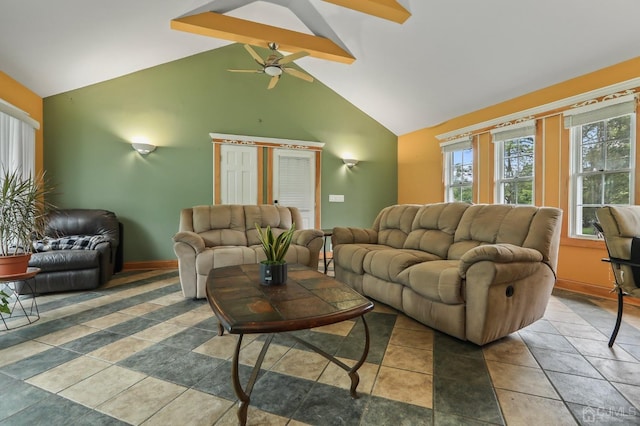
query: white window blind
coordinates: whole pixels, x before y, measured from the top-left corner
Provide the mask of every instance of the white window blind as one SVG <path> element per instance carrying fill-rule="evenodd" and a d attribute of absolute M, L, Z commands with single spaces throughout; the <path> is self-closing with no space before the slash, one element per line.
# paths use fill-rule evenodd
<path fill-rule="evenodd" d="M 24 177 L 34 176 L 35 170 L 35 130 L 32 125 L 3 112 L 0 112 L 0 170 L 5 171 L 12 171 L 21 170 Z"/>
<path fill-rule="evenodd" d="M 311 160 L 309 157 L 279 156 L 279 197 L 278 201 L 280 205 L 288 206 L 305 207 L 311 205 L 313 194 L 308 191 L 311 184 L 311 176 L 309 172 L 311 168 Z"/>
<path fill-rule="evenodd" d="M 592 104 L 570 110 L 564 112 L 564 127 L 568 129 L 572 127 L 578 126 L 624 115 L 635 112 L 635 96 L 631 95 L 618 98 L 610 101 L 606 101 L 596 104 Z"/>
<path fill-rule="evenodd" d="M 472 141 L 471 137 L 464 137 L 441 143 L 440 144 L 441 149 L 443 153 L 463 150 L 472 148 Z"/>

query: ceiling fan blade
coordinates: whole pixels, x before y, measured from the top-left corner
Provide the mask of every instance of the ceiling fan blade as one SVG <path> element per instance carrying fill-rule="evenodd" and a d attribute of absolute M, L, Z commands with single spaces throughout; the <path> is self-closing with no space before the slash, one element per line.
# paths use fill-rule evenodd
<path fill-rule="evenodd" d="M 283 57 L 278 60 L 279 65 L 280 64 L 284 64 L 289 63 L 296 60 L 309 55 L 306 51 L 300 51 Z"/>
<path fill-rule="evenodd" d="M 271 79 L 267 88 L 270 89 L 274 88 L 278 82 L 279 80 L 279 76 L 273 76 Z"/>
<path fill-rule="evenodd" d="M 265 64 L 264 60 L 258 54 L 250 45 L 246 44 L 244 46 L 245 48 L 250 54 L 254 59 L 255 61 L 264 66 Z"/>
<path fill-rule="evenodd" d="M 282 68 L 285 72 L 293 76 L 304 80 L 309 82 L 313 82 L 315 80 L 311 76 L 305 73 L 293 68 Z"/>
<path fill-rule="evenodd" d="M 250 73 L 263 73 L 263 70 L 254 70 L 236 69 L 228 69 L 226 70 L 231 72 Z"/>

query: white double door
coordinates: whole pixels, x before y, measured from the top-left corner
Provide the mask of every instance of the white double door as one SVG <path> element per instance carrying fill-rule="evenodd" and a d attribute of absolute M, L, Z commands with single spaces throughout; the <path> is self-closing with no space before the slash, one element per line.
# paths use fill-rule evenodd
<path fill-rule="evenodd" d="M 303 150 L 273 149 L 273 165 L 272 170 L 267 170 L 267 174 L 271 173 L 273 185 L 272 190 L 273 202 L 285 206 L 297 207 L 301 214 L 304 228 L 313 228 L 315 223 L 315 191 L 316 187 L 315 152 Z M 263 202 L 257 198 L 259 182 L 258 175 L 258 149 L 263 149 L 255 146 L 233 145 L 222 145 L 220 153 L 221 196 L 222 204 L 257 204 Z"/>

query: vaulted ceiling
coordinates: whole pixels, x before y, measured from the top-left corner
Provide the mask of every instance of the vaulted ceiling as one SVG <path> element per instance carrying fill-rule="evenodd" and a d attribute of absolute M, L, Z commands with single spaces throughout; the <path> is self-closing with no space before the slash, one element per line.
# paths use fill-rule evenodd
<path fill-rule="evenodd" d="M 398 135 L 434 125 L 466 113 L 638 56 L 640 52 L 640 0 L 516 0 L 352 0 L 289 0 L 245 1 L 246 5 L 232 9 L 222 15 L 311 35 L 318 34 L 333 40 L 355 59 L 351 64 L 314 55 L 295 61 L 300 67 Z M 55 0 L 0 1 L 0 69 L 43 97 L 78 88 L 233 43 L 232 39 L 207 36 L 172 27 L 172 21 L 197 12 L 220 9 L 239 0 Z M 370 10 L 391 5 L 400 14 L 404 8 L 410 15 L 402 24 L 376 15 Z M 309 3 L 311 12 L 301 15 L 291 11 L 301 2 Z M 349 4 L 352 10 L 340 5 Z"/>

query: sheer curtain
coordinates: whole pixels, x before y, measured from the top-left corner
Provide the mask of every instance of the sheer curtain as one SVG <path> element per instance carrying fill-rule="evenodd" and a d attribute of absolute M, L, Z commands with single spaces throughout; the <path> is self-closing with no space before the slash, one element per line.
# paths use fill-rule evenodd
<path fill-rule="evenodd" d="M 0 111 L 0 171 L 11 171 L 18 170 L 22 171 L 24 177 L 34 176 L 35 170 L 35 130 L 33 126 L 12 116 Z"/>

